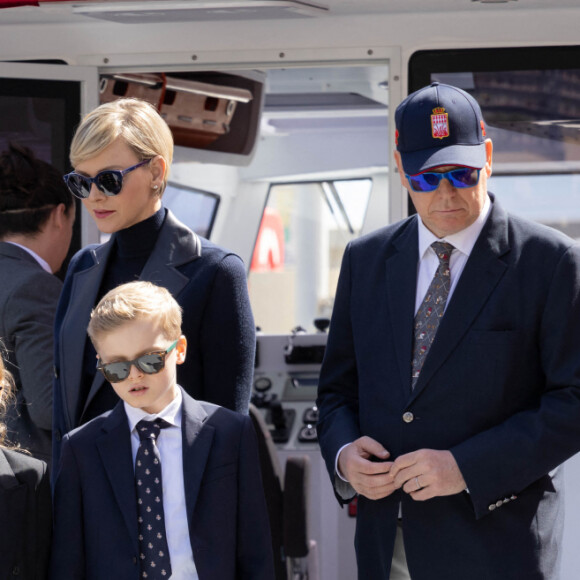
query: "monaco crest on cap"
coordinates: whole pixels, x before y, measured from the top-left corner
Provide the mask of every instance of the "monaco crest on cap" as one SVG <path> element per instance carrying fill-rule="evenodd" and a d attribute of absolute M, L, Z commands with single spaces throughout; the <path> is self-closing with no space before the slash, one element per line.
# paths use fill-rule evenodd
<path fill-rule="evenodd" d="M 431 124 L 433 138 L 442 139 L 450 136 L 449 130 L 449 126 L 448 115 L 443 107 L 438 107 L 433 109 L 433 113 L 431 116 Z"/>

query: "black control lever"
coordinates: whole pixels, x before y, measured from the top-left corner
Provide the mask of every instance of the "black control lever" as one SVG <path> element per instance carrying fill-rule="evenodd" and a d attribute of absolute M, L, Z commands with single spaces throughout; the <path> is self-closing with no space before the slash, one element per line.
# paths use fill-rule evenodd
<path fill-rule="evenodd" d="M 287 422 L 284 410 L 280 401 L 272 401 L 270 405 L 270 416 L 271 422 L 277 430 L 284 430 L 287 426 Z"/>

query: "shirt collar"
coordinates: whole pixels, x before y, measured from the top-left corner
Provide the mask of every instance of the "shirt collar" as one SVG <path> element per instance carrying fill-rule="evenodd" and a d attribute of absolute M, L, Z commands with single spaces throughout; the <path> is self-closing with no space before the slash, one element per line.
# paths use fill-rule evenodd
<path fill-rule="evenodd" d="M 129 422 L 130 431 L 133 432 L 138 422 L 144 419 L 147 420 L 152 421 L 158 418 L 162 418 L 171 425 L 176 427 L 181 428 L 181 411 L 183 398 L 180 387 L 178 389 L 177 396 L 160 412 L 156 414 L 150 414 L 138 408 L 133 407 L 125 402 L 123 403 Z"/>
<path fill-rule="evenodd" d="M 425 253 L 434 241 L 444 241 L 452 244 L 454 248 L 466 255 L 469 256 L 482 230 L 488 216 L 491 210 L 491 202 L 489 196 L 486 195 L 483 208 L 476 220 L 466 228 L 456 233 L 440 239 L 435 236 L 424 224 L 418 215 L 418 239 L 419 259 L 423 259 Z"/>
<path fill-rule="evenodd" d="M 18 247 L 22 249 L 32 256 L 44 270 L 51 274 L 53 274 L 52 270 L 47 262 L 32 250 L 26 246 L 10 241 L 6 242 Z"/>

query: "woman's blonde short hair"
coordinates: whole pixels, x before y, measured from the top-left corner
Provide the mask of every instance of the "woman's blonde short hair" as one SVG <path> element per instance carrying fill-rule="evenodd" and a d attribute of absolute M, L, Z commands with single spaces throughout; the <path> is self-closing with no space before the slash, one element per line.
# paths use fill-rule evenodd
<path fill-rule="evenodd" d="M 172 134 L 170 129 L 153 105 L 143 100 L 132 98 L 123 98 L 112 102 L 104 103 L 86 115 L 77 128 L 71 145 L 70 156 L 70 161 L 73 167 L 96 156 L 115 141 L 120 138 L 131 148 L 140 160 L 150 159 L 160 155 L 165 161 L 166 167 L 160 194 L 165 189 L 173 156 L 174 143 Z"/>
<path fill-rule="evenodd" d="M 167 289 L 146 281 L 137 281 L 121 285 L 108 292 L 99 302 L 92 312 L 87 331 L 95 347 L 99 339 L 108 333 L 131 321 L 140 320 L 157 320 L 165 337 L 169 340 L 177 340 L 181 335 L 182 309 Z"/>

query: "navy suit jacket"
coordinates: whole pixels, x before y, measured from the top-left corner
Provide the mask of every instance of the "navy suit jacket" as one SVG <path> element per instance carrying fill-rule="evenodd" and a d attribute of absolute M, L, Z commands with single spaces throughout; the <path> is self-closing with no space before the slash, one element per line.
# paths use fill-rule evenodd
<path fill-rule="evenodd" d="M 19 452 L 0 448 L 0 515 L 2 524 L 0 526 L 0 579 L 19 578 L 25 580 L 43 580 L 47 578 L 52 533 L 50 481 L 46 463 Z"/>
<path fill-rule="evenodd" d="M 196 401 L 183 392 L 183 412 L 182 419 L 184 480 L 188 521 L 192 551 L 200 580 L 273 580 L 274 574 L 269 525 L 261 479 L 255 432 L 249 416 L 236 413 L 214 405 Z M 54 537 L 51 564 L 51 577 L 55 580 L 130 580 L 139 578 L 136 495 L 129 426 L 123 403 L 119 402 L 115 408 L 67 435 L 63 440 L 61 463 L 56 481 L 54 499 Z"/>
<path fill-rule="evenodd" d="M 255 352 L 255 328 L 248 295 L 245 268 L 239 257 L 198 236 L 181 223 L 168 211 L 153 251 L 139 278 L 153 282 L 168 289 L 183 309 L 183 333 L 188 341 L 188 358 L 178 369 L 178 381 L 192 397 L 245 413 L 248 409 Z M 91 309 L 95 304 L 114 240 L 114 236 L 106 244 L 89 246 L 78 252 L 70 263 L 56 314 L 55 335 L 54 430 L 53 461 L 57 466 L 61 439 L 64 434 L 86 422 L 89 409 L 101 390 L 111 388 L 100 373 L 96 373 L 92 385 L 82 385 L 83 358 Z"/>
<path fill-rule="evenodd" d="M 402 502 L 403 532 L 409 569 L 413 580 L 484 579 L 489 580 L 556 579 L 563 517 L 560 464 L 580 449 L 580 249 L 571 239 L 551 229 L 509 215 L 494 201 L 489 217 L 475 245 L 449 303 L 414 390 L 411 392 L 411 364 L 418 253 L 417 219 L 416 215 L 351 243 L 344 255 L 319 389 L 320 422 L 318 428 L 321 449 L 336 491 L 345 498 L 344 482 L 335 480 L 335 459 L 339 448 L 365 434 L 381 442 L 391 452 L 391 458 L 422 448 L 451 450 L 470 491 L 417 503 L 402 491 L 375 502 L 359 496 L 355 544 L 360 578 L 388 579 L 399 506 Z"/>

